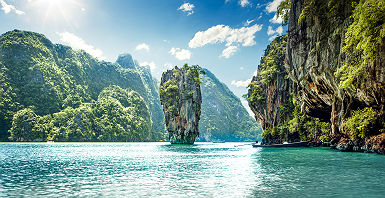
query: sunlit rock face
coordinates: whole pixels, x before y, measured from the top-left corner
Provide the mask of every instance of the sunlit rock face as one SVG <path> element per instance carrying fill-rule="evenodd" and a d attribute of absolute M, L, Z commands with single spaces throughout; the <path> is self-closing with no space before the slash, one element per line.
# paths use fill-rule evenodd
<path fill-rule="evenodd" d="M 257 75 L 253 77 L 248 90 L 248 104 L 255 116 L 255 120 L 259 123 L 264 130 L 271 129 L 289 120 L 291 114 L 290 105 L 292 102 L 290 99 L 293 88 L 293 83 L 291 79 L 287 78 L 287 73 L 285 69 L 284 63 L 286 51 L 286 44 L 287 36 L 275 38 L 265 51 L 265 55 L 261 60 L 262 63 L 269 58 L 267 57 L 273 55 L 274 64 L 276 67 L 276 71 L 269 80 L 261 73 L 266 73 L 266 64 L 258 66 L 258 70 Z M 295 142 L 300 141 L 298 134 L 292 134 L 288 135 L 287 139 L 283 139 L 278 133 L 275 135 L 271 135 L 265 136 L 262 140 L 262 144 L 279 144 L 285 141 Z M 276 46 L 282 46 L 279 48 Z"/>
<path fill-rule="evenodd" d="M 199 134 L 199 129 L 198 129 L 201 110 L 201 105 L 202 101 L 199 77 L 199 73 L 194 72 L 188 68 L 183 67 L 182 69 L 176 67 L 173 69 L 167 71 L 162 74 L 160 86 L 160 98 L 165 116 L 166 127 L 168 131 L 171 144 L 193 144 L 196 138 Z"/>
<path fill-rule="evenodd" d="M 306 5 L 305 0 L 293 0 L 290 14 L 289 29 L 288 33 L 286 69 L 290 77 L 294 83 L 294 89 L 295 97 L 299 102 L 303 112 L 311 116 L 319 118 L 325 121 L 330 120 L 332 126 L 331 133 L 332 138 L 336 141 L 340 141 L 340 146 L 341 150 L 353 150 L 354 144 L 356 148 L 364 144 L 367 145 L 371 142 L 376 142 L 380 137 L 375 137 L 364 140 L 361 143 L 352 141 L 348 133 L 345 132 L 343 127 L 347 117 L 350 117 L 353 110 L 360 109 L 368 106 L 378 110 L 380 122 L 384 120 L 385 89 L 385 45 L 378 46 L 379 50 L 375 60 L 368 65 L 367 76 L 364 82 L 359 82 L 363 85 L 355 89 L 341 89 L 339 86 L 339 80 L 334 76 L 337 69 L 345 60 L 349 60 L 349 56 L 343 52 L 343 48 L 347 29 L 354 19 L 351 16 L 353 8 L 350 0 L 343 1 L 336 12 L 330 12 L 328 6 L 329 0 L 319 0 L 315 5 L 318 10 L 305 18 L 300 24 L 299 20 L 302 10 Z M 348 147 L 352 149 L 344 149 Z"/>

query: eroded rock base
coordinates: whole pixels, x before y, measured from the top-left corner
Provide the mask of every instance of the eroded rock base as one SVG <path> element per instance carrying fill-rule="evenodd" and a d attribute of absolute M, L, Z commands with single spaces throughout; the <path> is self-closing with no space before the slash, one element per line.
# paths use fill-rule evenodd
<path fill-rule="evenodd" d="M 173 144 L 194 144 L 196 137 L 196 135 L 194 134 L 189 133 L 185 135 L 184 134 L 180 134 L 170 133 L 169 135 L 170 143 Z"/>

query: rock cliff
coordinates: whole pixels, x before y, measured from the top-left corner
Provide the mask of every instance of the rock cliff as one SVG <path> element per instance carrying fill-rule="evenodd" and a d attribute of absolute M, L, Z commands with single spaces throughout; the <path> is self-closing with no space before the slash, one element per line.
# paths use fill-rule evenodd
<path fill-rule="evenodd" d="M 165 116 L 166 127 L 168 131 L 170 142 L 174 144 L 193 144 L 196 138 L 199 134 L 199 122 L 201 111 L 201 106 L 202 100 L 199 75 L 201 71 L 198 65 L 190 67 L 186 65 L 181 68 L 176 67 L 163 73 L 161 78 L 160 87 L 160 98 Z"/>
<path fill-rule="evenodd" d="M 376 152 L 381 150 L 379 145 L 382 144 L 382 152 L 385 145 L 384 139 L 379 140 L 382 136 L 377 134 L 381 133 L 381 126 L 384 121 L 385 88 L 385 51 L 384 38 L 376 45 L 377 49 L 371 59 L 358 74 L 356 79 L 352 82 L 352 86 L 341 88 L 341 78 L 336 78 L 336 71 L 341 70 L 345 73 L 343 66 L 347 61 L 355 60 L 362 63 L 365 59 L 356 59 L 343 48 L 347 45 L 347 32 L 351 25 L 360 20 L 370 23 L 369 18 L 363 16 L 368 9 L 376 9 L 377 5 L 381 14 L 381 1 L 353 1 L 359 3 L 356 9 L 352 7 L 353 0 L 339 1 L 319 0 L 315 1 L 307 0 L 293 0 L 290 13 L 288 35 L 286 69 L 294 83 L 294 95 L 300 105 L 302 112 L 325 121 L 331 121 L 331 136 L 334 142 L 339 142 L 337 147 L 341 150 L 361 150 L 357 148 L 365 148 L 365 151 L 371 151 L 373 147 Z M 347 120 L 352 120 L 352 112 L 369 106 L 377 114 L 372 123 L 368 124 L 368 131 L 362 134 L 359 138 L 353 133 L 355 129 L 348 130 Z M 355 66 L 349 75 L 361 68 Z M 351 17 L 353 12 L 362 17 Z M 380 25 L 385 23 L 380 19 L 376 25 Z M 371 31 L 362 29 L 355 33 L 359 35 L 361 31 Z M 371 38 L 366 33 L 363 38 Z M 374 16 L 375 12 L 371 12 L 369 16 Z M 362 49 L 359 53 L 366 53 Z M 375 16 L 373 20 L 378 20 Z"/>
<path fill-rule="evenodd" d="M 290 118 L 291 112 L 291 103 L 290 99 L 293 87 L 293 83 L 291 79 L 287 78 L 287 74 L 285 68 L 284 63 L 286 51 L 286 44 L 287 36 L 283 36 L 277 38 L 269 45 L 265 51 L 264 57 L 261 59 L 261 63 L 258 67 L 257 75 L 253 77 L 249 87 L 251 88 L 248 91 L 249 106 L 255 115 L 255 119 L 260 123 L 261 127 L 266 131 L 286 122 Z M 264 144 L 281 143 L 285 140 L 278 136 L 278 134 L 274 135 L 269 134 L 262 139 Z M 289 138 L 292 142 L 298 139 L 297 135 L 292 136 Z"/>

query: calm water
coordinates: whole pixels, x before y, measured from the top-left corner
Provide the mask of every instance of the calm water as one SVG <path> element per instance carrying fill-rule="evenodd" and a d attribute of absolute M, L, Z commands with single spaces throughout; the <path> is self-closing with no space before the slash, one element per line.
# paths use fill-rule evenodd
<path fill-rule="evenodd" d="M 324 148 L 285 148 L 253 148 L 243 143 L 228 143 L 222 144 L 200 143 L 189 146 L 177 146 L 166 143 L 89 143 L 19 144 L 1 143 L 0 148 L 0 197 L 18 197 L 22 196 L 45 197 L 166 197 L 346 197 L 385 197 L 385 156 L 374 154 L 352 153 L 343 153 Z"/>

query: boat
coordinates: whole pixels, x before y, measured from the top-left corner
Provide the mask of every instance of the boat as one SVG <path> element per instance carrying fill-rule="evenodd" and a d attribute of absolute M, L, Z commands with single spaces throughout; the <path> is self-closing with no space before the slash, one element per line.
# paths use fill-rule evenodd
<path fill-rule="evenodd" d="M 225 141 L 214 141 L 211 143 L 225 143 Z"/>
<path fill-rule="evenodd" d="M 309 141 L 303 141 L 299 142 L 294 142 L 290 143 L 276 144 L 265 145 L 254 143 L 252 143 L 252 146 L 255 147 L 308 147 L 309 145 Z"/>

